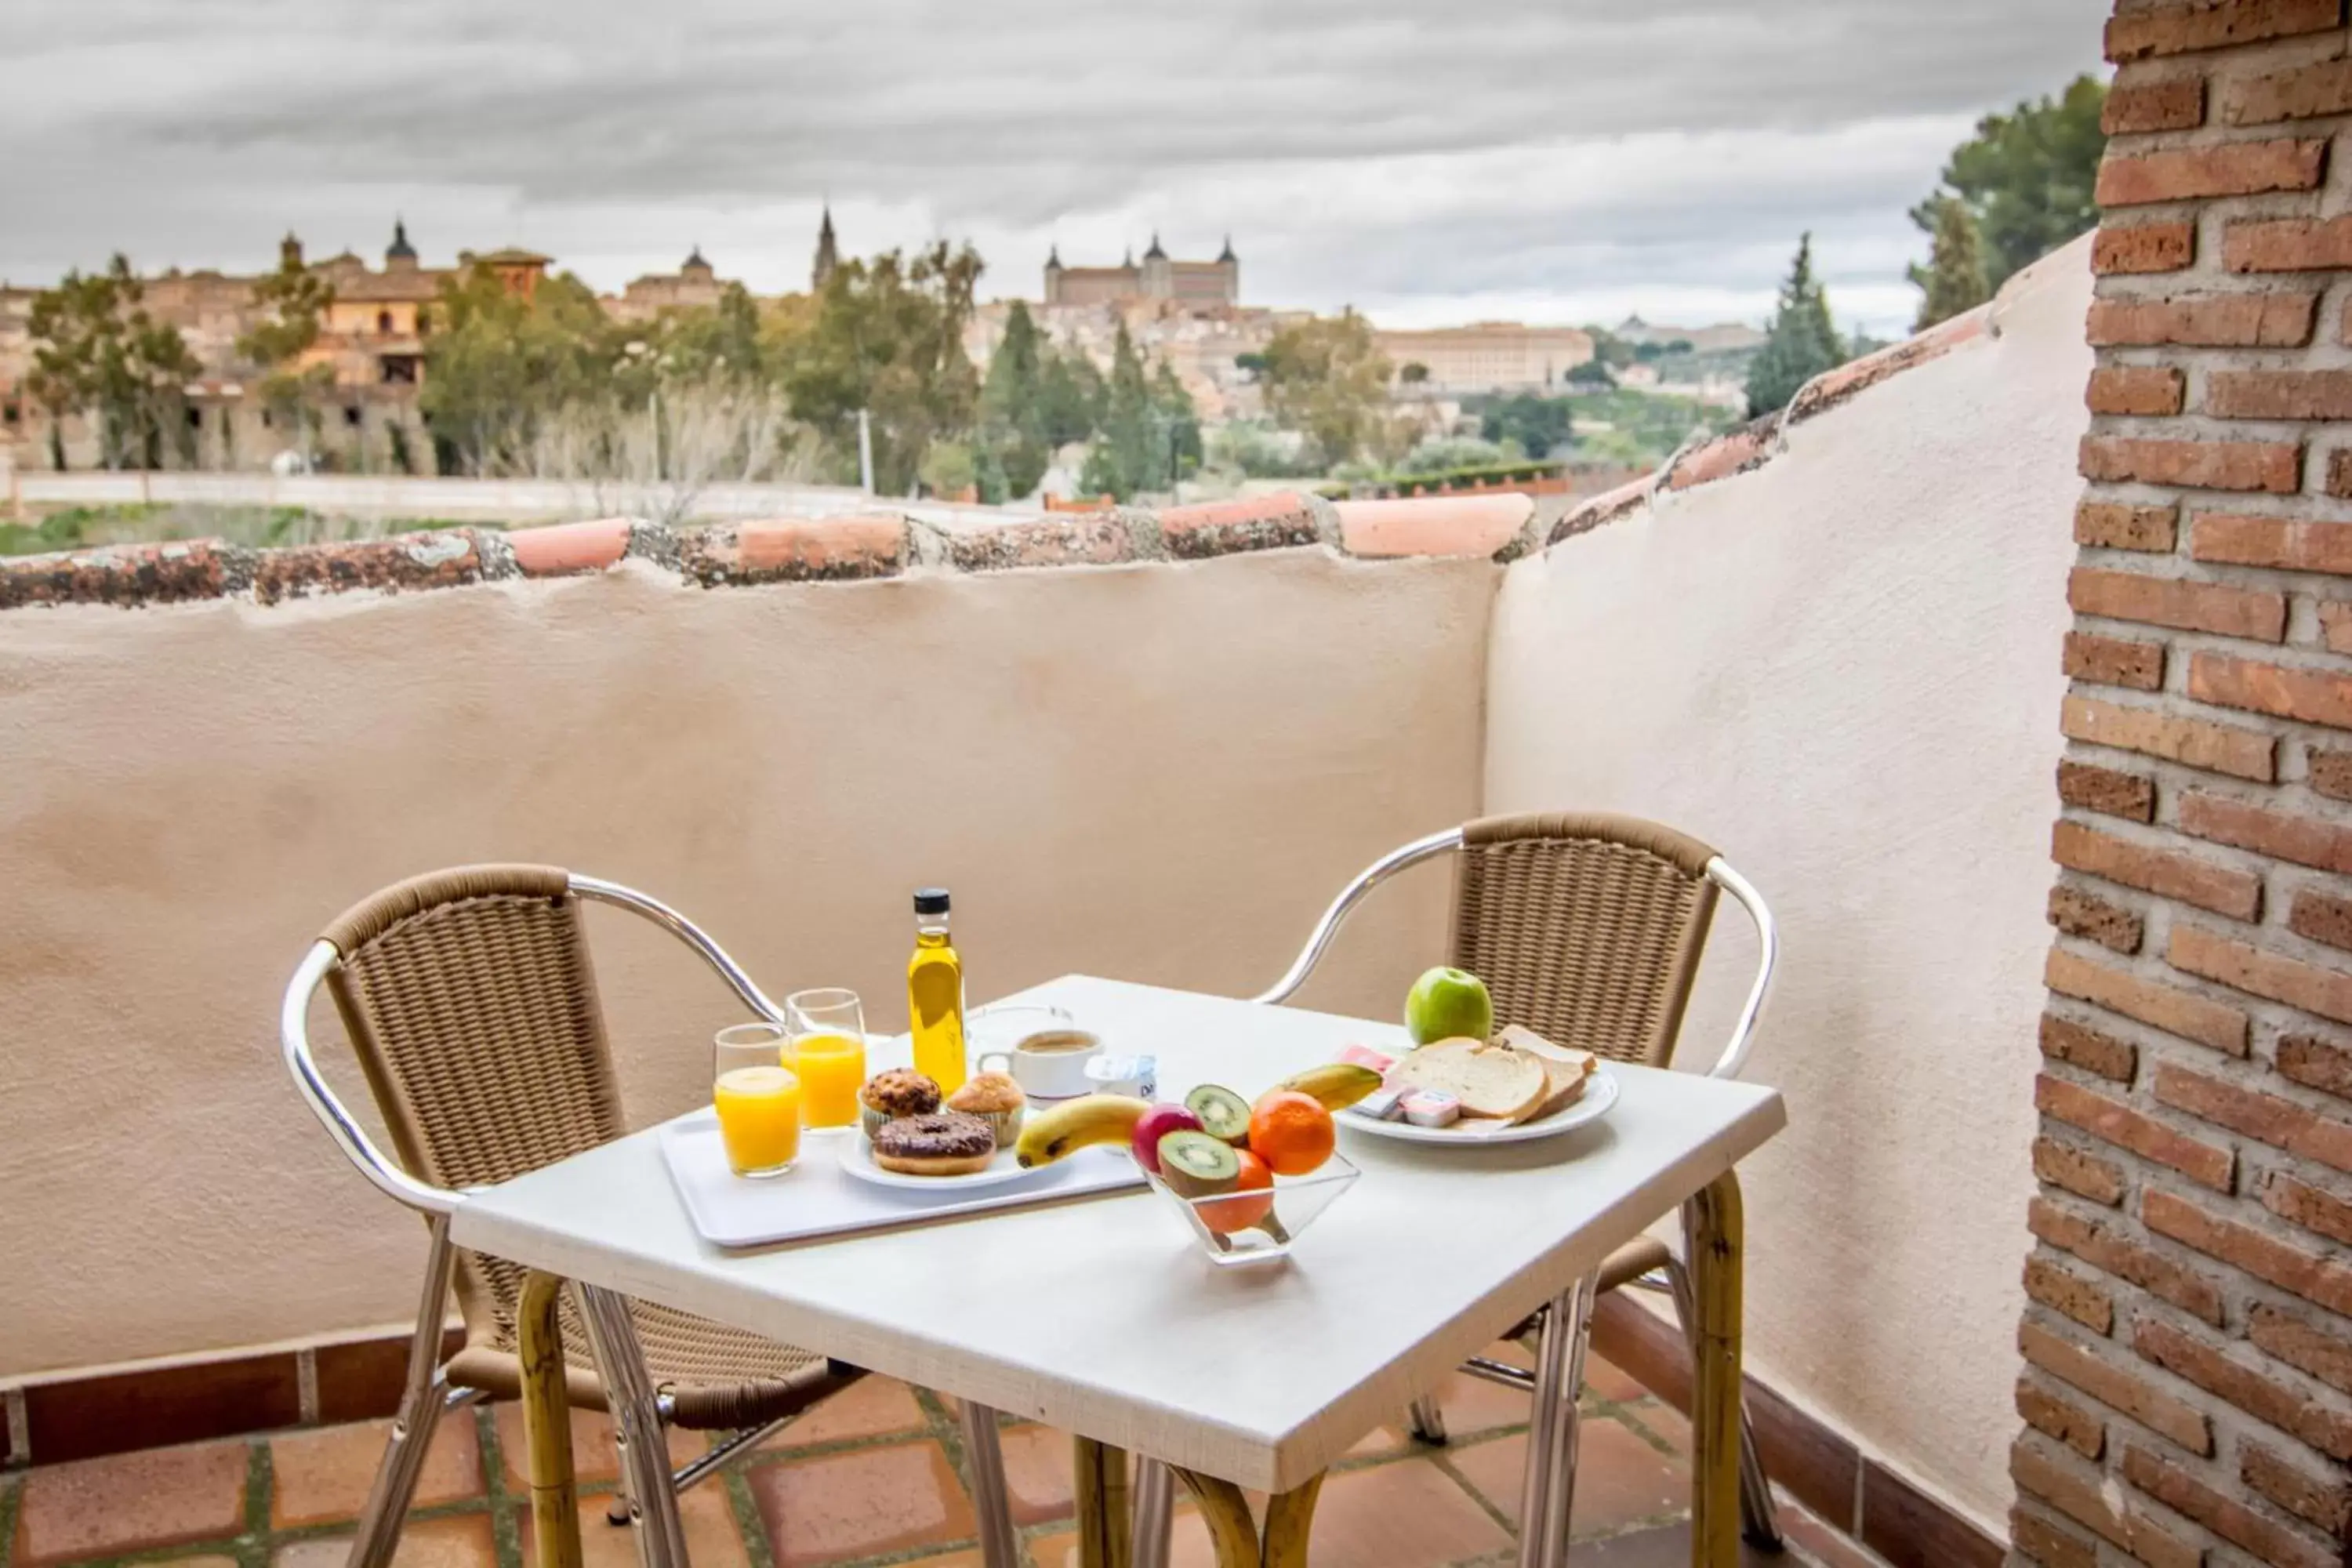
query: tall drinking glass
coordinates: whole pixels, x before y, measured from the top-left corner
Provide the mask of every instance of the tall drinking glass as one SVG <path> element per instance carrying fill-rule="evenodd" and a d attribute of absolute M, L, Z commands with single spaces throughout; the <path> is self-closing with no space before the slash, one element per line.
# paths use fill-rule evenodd
<path fill-rule="evenodd" d="M 859 996 L 853 991 L 838 988 L 817 988 L 795 993 L 786 998 L 784 1010 L 791 1037 L 787 1056 L 803 1086 L 803 1116 L 806 1125 L 814 1129 L 852 1126 L 860 1121 L 859 1091 L 866 1079 L 866 1034 Z"/>
<path fill-rule="evenodd" d="M 803 1088 L 796 1075 L 782 1064 L 787 1031 L 772 1022 L 733 1026 L 718 1032 L 714 1044 L 713 1100 L 729 1163 L 736 1175 L 757 1178 L 772 1177 L 789 1170 L 798 1154 L 802 1125 Z"/>

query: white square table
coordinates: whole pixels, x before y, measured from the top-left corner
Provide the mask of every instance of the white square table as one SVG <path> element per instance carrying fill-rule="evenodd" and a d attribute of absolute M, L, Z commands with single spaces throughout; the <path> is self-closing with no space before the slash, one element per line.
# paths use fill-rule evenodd
<path fill-rule="evenodd" d="M 1578 1289 L 1612 1250 L 1679 1205 L 1692 1205 L 1699 1356 L 1694 1397 L 1694 1563 L 1728 1568 L 1737 1552 L 1739 1217 L 1734 1164 L 1786 1124 L 1780 1096 L 1761 1086 L 1612 1063 L 1623 1093 L 1604 1119 L 1559 1138 L 1485 1148 L 1431 1148 L 1342 1130 L 1341 1150 L 1362 1174 L 1278 1262 L 1227 1268 L 1212 1263 L 1166 1197 L 1148 1191 L 753 1251 L 727 1252 L 703 1241 L 690 1225 L 649 1129 L 466 1197 L 450 1226 L 454 1242 L 558 1277 L 680 1309 L 1077 1435 L 1082 1532 L 1092 1563 L 1123 1552 L 1124 1448 L 1167 1463 L 1202 1502 L 1226 1563 L 1301 1562 L 1316 1483 L 1350 1445 L 1536 1309 Z M 1353 1042 L 1395 1050 L 1407 1043 L 1398 1026 L 1074 975 L 1005 999 L 1063 1006 L 1116 1052 L 1156 1055 L 1163 1097 L 1213 1080 L 1250 1096 Z M 1230 1516 L 1244 1487 L 1274 1494 L 1265 1535 Z M 875 1041 L 873 1068 L 891 1065 L 887 1042 Z"/>

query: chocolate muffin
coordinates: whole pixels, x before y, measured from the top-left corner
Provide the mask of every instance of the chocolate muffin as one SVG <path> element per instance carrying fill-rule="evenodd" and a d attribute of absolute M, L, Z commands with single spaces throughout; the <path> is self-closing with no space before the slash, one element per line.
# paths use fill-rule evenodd
<path fill-rule="evenodd" d="M 889 1119 L 919 1117 L 939 1110 L 942 1100 L 939 1086 L 933 1079 L 909 1068 L 892 1068 L 873 1076 L 861 1089 L 862 1124 L 870 1140 Z"/>
<path fill-rule="evenodd" d="M 988 1122 L 976 1116 L 956 1111 L 939 1111 L 887 1121 L 872 1136 L 872 1160 L 882 1169 L 911 1174 L 939 1176 L 970 1173 L 987 1168 L 995 1152 L 995 1137 Z"/>

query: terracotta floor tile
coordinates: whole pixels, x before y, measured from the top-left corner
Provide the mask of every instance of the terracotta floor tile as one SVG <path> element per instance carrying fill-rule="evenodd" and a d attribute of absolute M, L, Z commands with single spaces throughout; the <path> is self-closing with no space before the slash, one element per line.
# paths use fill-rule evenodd
<path fill-rule="evenodd" d="M 955 1542 L 976 1533 L 972 1510 L 942 1447 L 935 1441 L 920 1441 L 762 1466 L 747 1472 L 779 1568 L 797 1568 Z"/>
<path fill-rule="evenodd" d="M 901 1564 L 901 1568 L 986 1568 L 982 1555 L 976 1547 L 935 1556 L 928 1556 Z"/>
<path fill-rule="evenodd" d="M 1635 1407 L 1627 1414 L 1631 1421 L 1666 1441 L 1675 1453 L 1687 1458 L 1691 1451 L 1691 1427 L 1687 1417 L 1663 1401 L 1655 1401 Z"/>
<path fill-rule="evenodd" d="M 242 1440 L 229 1439 L 118 1455 L 33 1468 L 22 1483 L 15 1562 L 18 1568 L 233 1535 L 242 1527 L 249 1447 Z"/>
<path fill-rule="evenodd" d="M 1425 1568 L 1506 1548 L 1511 1540 L 1461 1488 L 1426 1458 L 1413 1458 L 1334 1476 L 1326 1480 L 1318 1499 L 1310 1540 L 1310 1561 L 1348 1564 L 1354 1568 Z"/>
<path fill-rule="evenodd" d="M 894 1379 L 870 1374 L 808 1411 L 761 1447 L 769 1448 L 799 1447 L 921 1430 L 928 1425 L 925 1414 L 908 1386 Z"/>
<path fill-rule="evenodd" d="M 748 1568 L 748 1554 L 722 1481 L 713 1479 L 689 1489 L 680 1497 L 680 1513 L 692 1568 Z M 611 1525 L 605 1516 L 606 1499 L 583 1499 L 579 1509 L 583 1568 L 638 1568 L 639 1559 L 634 1532 L 629 1528 Z M 524 1568 L 531 1568 L 537 1563 L 535 1531 L 529 1507 L 516 1510 Z"/>
<path fill-rule="evenodd" d="M 1578 1543 L 1573 1555 L 1574 1568 L 1687 1568 L 1691 1556 L 1689 1523 L 1685 1521 L 1625 1533 L 1606 1540 Z M 1742 1568 L 1807 1568 L 1807 1560 L 1794 1553 L 1768 1554 L 1742 1542 L 1738 1561 Z"/>
<path fill-rule="evenodd" d="M 1448 1375 L 1436 1393 L 1444 1413 L 1449 1438 L 1528 1424 L 1531 1396 L 1528 1392 L 1505 1386 L 1457 1372 Z"/>
<path fill-rule="evenodd" d="M 392 1422 L 373 1421 L 284 1434 L 271 1441 L 273 1475 L 271 1517 L 274 1529 L 357 1519 L 383 1460 Z M 479 1496 L 484 1489 L 478 1441 L 471 1410 L 448 1415 L 436 1426 L 417 1484 L 414 1507 L 426 1507 Z"/>
<path fill-rule="evenodd" d="M 488 1511 L 407 1521 L 393 1557 L 393 1568 L 496 1568 L 497 1553 L 492 1523 Z M 278 1548 L 272 1558 L 272 1568 L 342 1568 L 352 1545 L 350 1536 L 325 1536 L 288 1543 Z"/>
<path fill-rule="evenodd" d="M 1404 1419 L 1400 1417 L 1400 1421 L 1377 1427 L 1360 1438 L 1346 1451 L 1345 1458 L 1354 1458 L 1399 1453 L 1408 1448 L 1412 1441 Z"/>
<path fill-rule="evenodd" d="M 1025 1527 L 1073 1516 L 1074 1450 L 1071 1435 L 1050 1427 L 1030 1425 L 1003 1430 L 999 1436 L 1015 1522 Z"/>
<path fill-rule="evenodd" d="M 1687 1467 L 1657 1452 L 1641 1437 L 1613 1420 L 1589 1418 L 1582 1423 L 1571 1520 L 1571 1537 L 1612 1533 L 1637 1521 L 1687 1510 L 1690 1497 Z M 1461 1449 L 1453 1455 L 1453 1463 L 1489 1501 L 1511 1518 L 1517 1519 L 1527 1438 L 1521 1434 Z"/>
<path fill-rule="evenodd" d="M 1168 1568 L 1218 1568 L 1215 1554 L 1206 1528 L 1189 1506 L 1180 1503 L 1171 1530 Z M 1075 1531 L 1061 1531 L 1031 1540 L 1028 1552 L 1038 1568 L 1080 1568 L 1077 1540 Z"/>
<path fill-rule="evenodd" d="M 574 1409 L 571 1413 L 572 1459 L 576 1479 L 583 1484 L 616 1483 L 620 1472 L 611 1418 L 601 1412 Z M 503 1401 L 493 1407 L 506 1487 L 519 1491 L 528 1488 L 522 1467 L 527 1454 L 520 1404 Z M 707 1451 L 709 1444 L 704 1434 L 670 1428 L 666 1436 L 674 1468 Z"/>
<path fill-rule="evenodd" d="M 1622 1402 L 1636 1400 L 1647 1394 L 1647 1389 L 1629 1373 L 1598 1355 L 1588 1353 L 1584 1381 L 1587 1389 L 1605 1399 Z"/>

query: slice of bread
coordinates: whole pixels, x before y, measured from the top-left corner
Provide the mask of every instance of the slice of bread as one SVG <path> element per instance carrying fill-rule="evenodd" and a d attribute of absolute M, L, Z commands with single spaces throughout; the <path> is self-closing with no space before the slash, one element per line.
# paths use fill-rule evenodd
<path fill-rule="evenodd" d="M 1464 1114 L 1518 1121 L 1534 1112 L 1549 1096 L 1550 1080 L 1541 1058 L 1510 1046 L 1460 1037 L 1434 1042 L 1406 1054 L 1391 1071 L 1388 1081 L 1447 1092 L 1460 1100 Z"/>
<path fill-rule="evenodd" d="M 1519 1026 L 1509 1026 L 1497 1037 L 1498 1042 L 1528 1052 L 1543 1063 L 1547 1076 L 1546 1098 L 1521 1120 L 1533 1121 L 1549 1115 L 1579 1100 L 1598 1066 L 1598 1058 L 1591 1053 L 1555 1045 L 1533 1031 Z"/>

